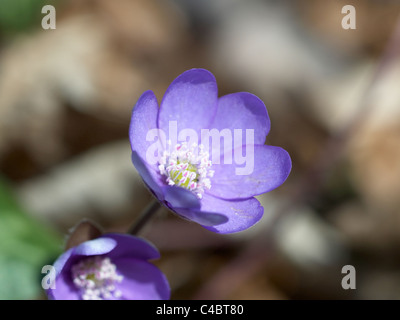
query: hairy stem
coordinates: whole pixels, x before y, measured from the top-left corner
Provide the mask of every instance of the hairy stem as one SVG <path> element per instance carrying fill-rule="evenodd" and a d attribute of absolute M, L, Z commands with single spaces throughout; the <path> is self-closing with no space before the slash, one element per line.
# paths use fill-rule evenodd
<path fill-rule="evenodd" d="M 155 199 L 153 199 L 143 211 L 136 222 L 130 228 L 127 233 L 133 235 L 137 235 L 142 229 L 151 219 L 155 214 L 161 207 L 160 203 Z"/>

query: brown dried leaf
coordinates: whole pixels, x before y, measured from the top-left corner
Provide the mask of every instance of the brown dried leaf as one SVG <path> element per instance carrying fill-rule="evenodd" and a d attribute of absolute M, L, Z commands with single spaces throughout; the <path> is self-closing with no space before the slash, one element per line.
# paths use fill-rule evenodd
<path fill-rule="evenodd" d="M 86 241 L 94 239 L 99 237 L 102 233 L 99 227 L 95 225 L 95 223 L 87 219 L 83 219 L 80 223 L 73 227 L 70 231 L 71 232 L 67 240 L 65 250 L 67 250 L 80 244 Z"/>

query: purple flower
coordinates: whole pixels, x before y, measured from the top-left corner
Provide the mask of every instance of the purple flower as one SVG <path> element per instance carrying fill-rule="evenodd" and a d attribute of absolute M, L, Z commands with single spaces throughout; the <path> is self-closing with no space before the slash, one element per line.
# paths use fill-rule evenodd
<path fill-rule="evenodd" d="M 271 191 L 281 185 L 289 175 L 291 168 L 291 158 L 283 148 L 265 145 L 265 141 L 270 129 L 270 120 L 264 103 L 255 95 L 245 92 L 234 93 L 218 98 L 216 79 L 209 71 L 202 69 L 191 69 L 178 76 L 171 84 L 164 95 L 159 109 L 157 99 L 152 91 L 144 92 L 133 109 L 129 132 L 129 136 L 132 150 L 132 161 L 147 186 L 160 202 L 180 216 L 198 223 L 207 229 L 219 233 L 231 233 L 245 230 L 259 221 L 263 214 L 263 208 L 254 196 Z"/>
<path fill-rule="evenodd" d="M 132 300 L 165 300 L 170 298 L 170 290 L 169 285 L 165 277 L 159 269 L 147 260 L 159 258 L 159 253 L 155 247 L 143 239 L 123 234 L 109 233 L 92 240 L 86 241 L 68 250 L 59 257 L 54 264 L 56 272 L 55 285 L 54 290 L 50 288 L 46 290 L 49 299 L 56 300 L 113 300 L 117 299 Z"/>

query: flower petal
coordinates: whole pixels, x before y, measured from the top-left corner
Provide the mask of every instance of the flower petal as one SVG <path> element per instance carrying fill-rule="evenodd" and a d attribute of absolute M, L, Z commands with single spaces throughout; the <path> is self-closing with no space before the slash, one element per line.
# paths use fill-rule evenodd
<path fill-rule="evenodd" d="M 193 129 L 199 140 L 200 136 L 200 131 L 209 127 L 214 118 L 217 108 L 218 90 L 215 78 L 209 71 L 202 69 L 191 69 L 178 76 L 170 85 L 165 94 L 161 103 L 158 121 L 159 128 L 172 140 L 173 144 L 177 143 L 174 138 L 174 134 L 169 134 L 171 122 L 177 121 L 177 134 L 186 129 Z"/>
<path fill-rule="evenodd" d="M 256 224 L 263 216 L 264 209 L 256 198 L 251 198 L 237 201 L 219 199 L 205 194 L 202 200 L 202 206 L 201 210 L 204 211 L 219 213 L 225 215 L 228 219 L 226 223 L 212 226 L 203 226 L 207 229 L 214 232 L 224 234 L 242 231 Z"/>
<path fill-rule="evenodd" d="M 200 201 L 194 193 L 188 190 L 181 187 L 173 186 L 167 186 L 163 188 L 164 198 L 169 204 L 173 208 L 200 209 Z"/>
<path fill-rule="evenodd" d="M 100 255 L 108 253 L 112 250 L 117 246 L 117 242 L 113 239 L 109 238 L 96 238 L 98 239 L 91 240 L 84 242 L 77 246 L 73 248 L 72 255 L 86 255 L 84 256 Z"/>
<path fill-rule="evenodd" d="M 180 187 L 172 186 L 166 186 L 164 190 L 166 204 L 169 208 L 180 216 L 187 219 L 198 223 L 204 225 L 211 226 L 223 223 L 227 221 L 226 217 L 222 215 L 213 213 L 205 212 L 200 211 L 201 202 L 194 193 L 186 189 Z"/>
<path fill-rule="evenodd" d="M 163 200 L 164 197 L 162 193 L 161 187 L 163 184 L 161 177 L 158 172 L 156 172 L 144 162 L 138 154 L 134 151 L 132 151 L 131 159 L 133 164 L 148 188 L 152 191 L 159 200 Z"/>
<path fill-rule="evenodd" d="M 202 211 L 194 209 L 187 209 L 179 208 L 175 209 L 174 207 L 174 212 L 178 214 L 180 216 L 186 219 L 200 224 L 204 226 L 212 226 L 219 225 L 228 221 L 227 217 L 223 215 L 218 213 Z"/>
<path fill-rule="evenodd" d="M 153 259 L 157 259 L 160 257 L 160 253 L 154 245 L 147 241 L 143 239 L 126 234 L 112 233 L 107 233 L 100 236 L 106 238 L 110 238 L 116 241 L 118 245 L 107 255 L 113 260 L 118 259 L 122 257 L 129 257 L 133 258 L 146 260 Z"/>
<path fill-rule="evenodd" d="M 270 120 L 264 103 L 256 96 L 247 92 L 240 92 L 222 96 L 224 97 L 219 98 L 217 112 L 211 127 L 216 129 L 221 132 L 224 129 L 229 129 L 231 133 L 232 142 L 235 142 L 235 147 L 251 143 L 252 144 L 264 144 L 270 129 Z M 252 130 L 253 136 L 253 140 L 252 138 L 246 130 Z M 253 141 L 246 141 L 246 136 Z"/>
<path fill-rule="evenodd" d="M 243 151 L 241 147 L 233 150 L 233 160 L 231 164 L 225 164 L 213 165 L 214 175 L 211 189 L 207 191 L 211 195 L 225 199 L 243 199 L 271 191 L 281 185 L 287 178 L 291 169 L 291 160 L 289 154 L 283 149 L 279 147 L 263 145 L 254 145 L 256 146 L 247 145 Z M 237 164 L 240 155 L 243 153 L 247 154 L 241 159 L 242 165 Z"/>
<path fill-rule="evenodd" d="M 116 284 L 116 289 L 122 293 L 122 298 L 128 300 L 168 300 L 170 297 L 170 288 L 167 280 L 163 273 L 156 267 L 152 264 L 145 261 L 129 258 L 125 258 L 121 259 L 118 259 L 114 261 L 118 271 L 124 277 L 121 283 Z"/>
<path fill-rule="evenodd" d="M 80 291 L 73 283 L 69 273 L 63 271 L 56 279 L 55 285 L 55 289 L 46 289 L 46 293 L 50 301 L 51 300 L 81 300 Z"/>
<path fill-rule="evenodd" d="M 66 264 L 70 258 L 73 252 L 74 248 L 71 248 L 60 255 L 53 265 L 54 269 L 55 268 L 57 276 L 59 274 L 60 274 Z"/>
<path fill-rule="evenodd" d="M 162 142 L 159 137 L 157 126 L 158 111 L 159 111 L 157 99 L 153 92 L 150 90 L 145 92 L 141 95 L 132 111 L 132 114 L 129 129 L 129 137 L 132 150 L 136 152 L 148 164 L 155 166 L 156 162 L 154 159 L 147 159 L 148 157 L 147 153 L 152 145 L 154 144 L 158 147 L 162 145 Z M 147 137 L 148 133 L 153 130 L 154 135 Z M 147 142 L 147 138 L 153 140 Z M 156 143 L 160 141 L 160 145 Z"/>

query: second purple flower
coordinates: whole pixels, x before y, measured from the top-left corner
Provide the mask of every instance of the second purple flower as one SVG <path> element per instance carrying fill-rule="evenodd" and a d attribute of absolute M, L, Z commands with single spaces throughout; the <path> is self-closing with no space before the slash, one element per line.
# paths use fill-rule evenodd
<path fill-rule="evenodd" d="M 112 233 L 107 233 L 95 239 L 83 242 L 76 246 L 71 248 L 58 257 L 54 264 L 56 275 L 53 286 L 46 290 L 49 300 L 168 300 L 170 296 L 170 287 L 165 275 L 154 265 L 147 260 L 158 259 L 160 255 L 157 249 L 150 243 L 140 238 L 124 234 Z"/>

